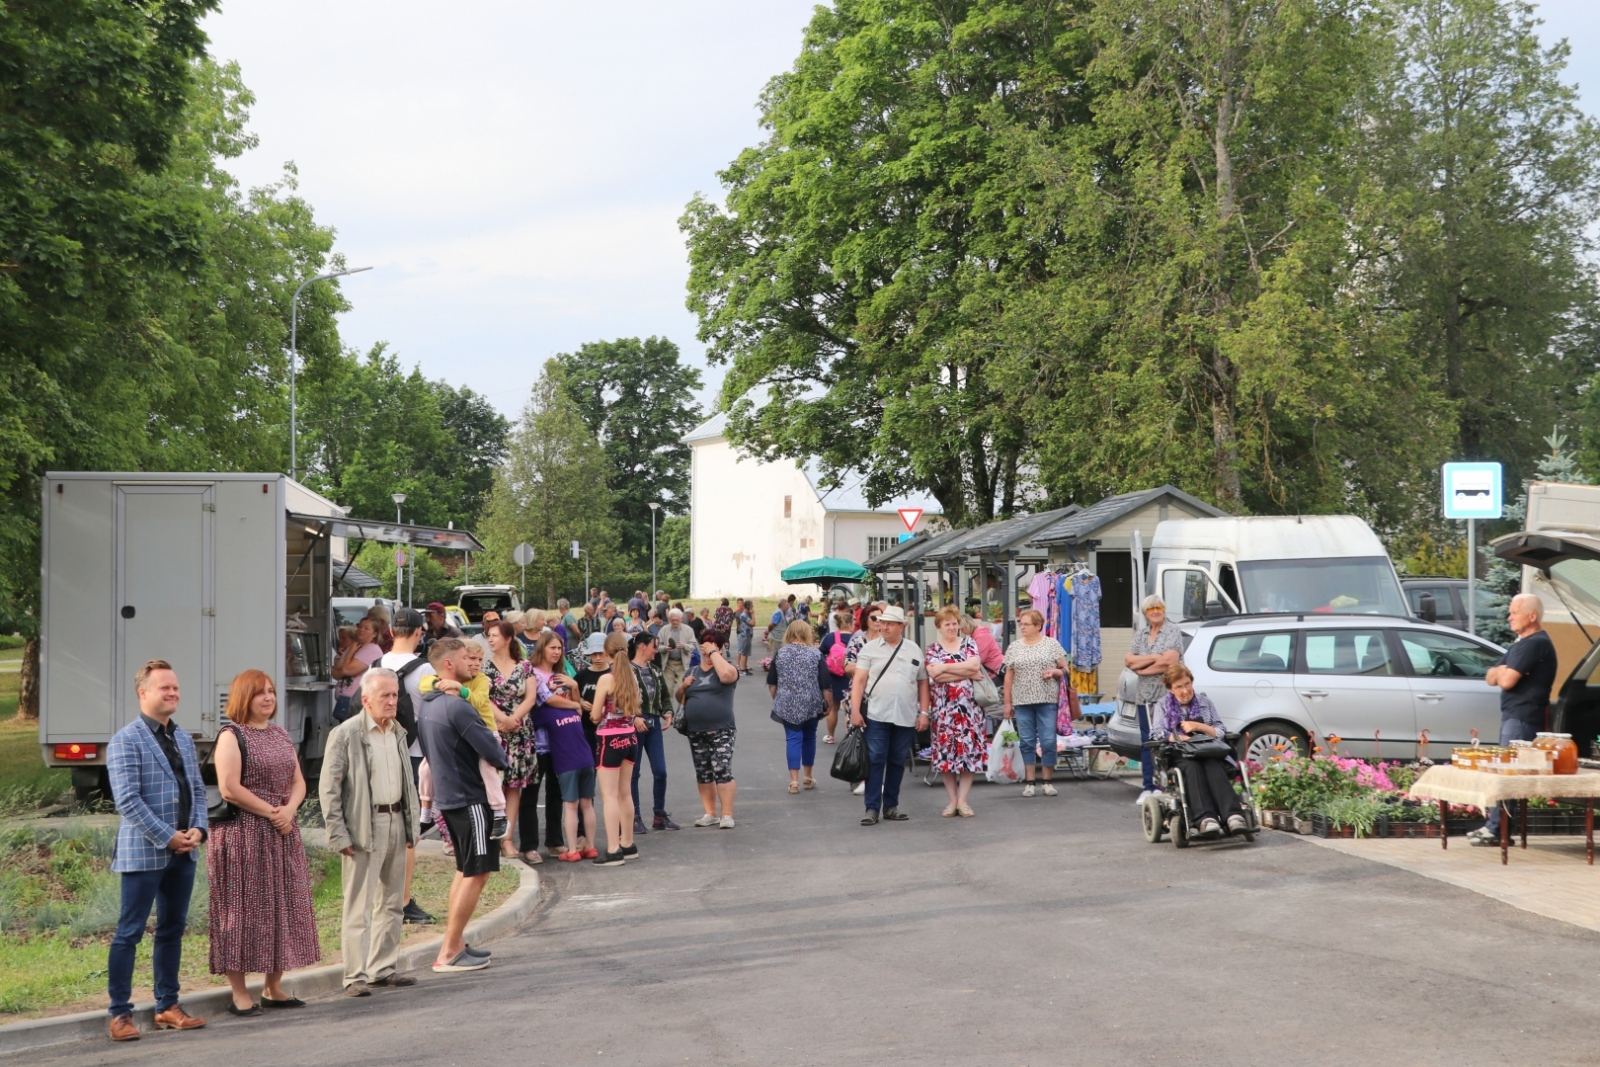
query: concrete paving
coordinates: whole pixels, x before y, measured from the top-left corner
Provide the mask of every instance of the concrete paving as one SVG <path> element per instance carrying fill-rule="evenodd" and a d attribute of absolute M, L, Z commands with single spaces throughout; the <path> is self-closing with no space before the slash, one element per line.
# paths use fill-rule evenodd
<path fill-rule="evenodd" d="M 669 805 L 685 830 L 640 838 L 643 859 L 619 868 L 544 864 L 546 904 L 521 934 L 496 943 L 493 968 L 355 1001 L 329 997 L 287 1017 L 216 1019 L 203 1032 L 151 1035 L 132 1047 L 91 1042 L 28 1053 L 29 1064 L 251 1065 L 260 1064 L 842 1064 L 1408 1064 L 1571 1064 L 1600 1062 L 1593 988 L 1600 935 L 1432 879 L 1269 832 L 1254 843 L 1177 849 L 1143 842 L 1128 781 L 1065 782 L 1058 798 L 1022 799 L 1015 788 L 977 787 L 974 819 L 940 819 L 944 791 L 908 781 L 902 806 L 912 822 L 859 827 L 860 800 L 826 777 L 817 792 L 787 794 L 781 728 L 768 719 L 764 688 L 747 678 L 739 689 L 738 828 L 688 829 L 697 812 L 686 743 L 671 733 Z"/>

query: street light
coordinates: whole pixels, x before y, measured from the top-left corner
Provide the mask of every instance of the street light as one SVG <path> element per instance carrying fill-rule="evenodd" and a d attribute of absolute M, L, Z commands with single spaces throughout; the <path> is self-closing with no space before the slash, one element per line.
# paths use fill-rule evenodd
<path fill-rule="evenodd" d="M 297 287 L 291 302 L 291 350 L 290 373 L 290 394 L 291 420 L 290 433 L 291 455 L 290 473 L 291 479 L 295 479 L 297 467 L 297 417 L 296 394 L 297 332 L 297 312 L 299 296 L 305 287 L 315 282 L 328 280 L 370 270 L 370 266 L 322 274 L 305 280 Z"/>
<path fill-rule="evenodd" d="M 396 599 L 398 603 L 404 600 L 402 593 L 403 589 L 404 564 L 397 564 L 396 587 Z M 396 520 L 397 526 L 401 524 L 401 506 L 407 498 L 405 493 L 393 493 L 392 499 L 396 505 Z"/>
<path fill-rule="evenodd" d="M 661 504 L 657 502 L 648 502 L 651 514 L 652 540 L 652 576 L 650 597 L 654 597 L 658 588 L 657 579 L 656 527 L 656 514 Z"/>

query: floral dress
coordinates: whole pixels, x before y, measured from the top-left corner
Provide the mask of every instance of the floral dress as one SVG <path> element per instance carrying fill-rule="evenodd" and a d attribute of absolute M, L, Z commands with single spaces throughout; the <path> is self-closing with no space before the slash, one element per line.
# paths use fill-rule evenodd
<path fill-rule="evenodd" d="M 987 742 L 985 716 L 974 700 L 972 679 L 963 679 L 953 683 L 929 682 L 931 700 L 930 723 L 933 753 L 932 766 L 935 771 L 983 773 L 987 760 Z M 926 649 L 926 663 L 930 669 L 936 664 L 958 663 L 980 657 L 973 637 L 965 636 L 958 652 L 948 652 L 937 639 Z"/>
<path fill-rule="evenodd" d="M 529 785 L 538 769 L 534 727 L 526 719 L 519 729 L 510 734 L 500 733 L 499 737 L 509 765 L 504 773 L 505 788 L 521 789 Z M 528 681 L 534 670 L 529 660 L 519 660 L 509 673 L 502 673 L 495 665 L 492 659 L 486 659 L 482 670 L 490 681 L 490 701 L 505 715 L 511 716 L 525 697 Z"/>

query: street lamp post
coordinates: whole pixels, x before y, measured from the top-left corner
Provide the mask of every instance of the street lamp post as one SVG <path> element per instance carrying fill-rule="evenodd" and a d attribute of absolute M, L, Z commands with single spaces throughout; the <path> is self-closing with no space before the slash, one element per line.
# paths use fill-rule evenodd
<path fill-rule="evenodd" d="M 650 597 L 654 597 L 658 588 L 657 577 L 656 523 L 657 510 L 661 506 L 659 502 L 651 502 L 648 504 L 651 514 L 652 538 L 652 569 L 651 590 Z"/>
<path fill-rule="evenodd" d="M 305 280 L 297 287 L 291 302 L 291 346 L 290 375 L 290 441 L 291 449 L 290 478 L 295 479 L 297 468 L 297 413 L 296 382 L 297 347 L 297 316 L 298 300 L 302 291 L 312 283 L 350 275 L 372 269 L 370 266 L 322 274 Z"/>
<path fill-rule="evenodd" d="M 404 565 L 397 565 L 396 584 L 396 601 L 403 601 L 403 587 Z M 401 506 L 407 498 L 405 493 L 393 493 L 392 498 L 396 506 L 396 523 L 398 527 L 401 523 Z"/>

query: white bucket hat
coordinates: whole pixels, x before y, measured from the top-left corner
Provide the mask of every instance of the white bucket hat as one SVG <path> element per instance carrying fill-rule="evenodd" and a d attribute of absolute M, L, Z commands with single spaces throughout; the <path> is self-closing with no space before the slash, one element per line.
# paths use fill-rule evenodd
<path fill-rule="evenodd" d="M 907 618 L 903 610 L 897 606 L 890 606 L 879 612 L 878 618 L 879 624 L 892 623 L 907 624 Z"/>

